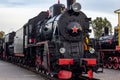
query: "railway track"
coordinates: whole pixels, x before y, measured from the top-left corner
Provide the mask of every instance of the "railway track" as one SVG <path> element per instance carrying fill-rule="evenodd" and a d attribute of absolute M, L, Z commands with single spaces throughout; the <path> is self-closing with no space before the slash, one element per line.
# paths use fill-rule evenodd
<path fill-rule="evenodd" d="M 35 70 L 37 69 L 30 67 L 29 67 L 25 65 L 22 65 L 18 63 L 7 61 L 5 62 L 8 62 L 12 64 L 17 65 L 17 66 L 28 70 L 35 73 L 40 75 L 40 76 L 46 80 L 60 80 L 60 79 L 53 77 L 52 77 L 48 74 L 44 72 L 40 72 L 39 70 L 39 72 Z M 84 76 L 79 76 L 78 78 L 74 77 L 71 79 L 69 80 L 101 80 L 99 79 L 94 79 L 96 78 L 89 79 L 88 77 Z M 63 80 L 63 79 L 62 78 L 62 80 Z"/>
<path fill-rule="evenodd" d="M 99 80 L 101 79 L 97 79 L 95 78 L 89 79 L 89 78 L 85 76 L 81 76 L 80 75 L 79 80 Z"/>
<path fill-rule="evenodd" d="M 41 71 L 37 72 L 35 69 L 35 68 L 30 67 L 21 65 L 19 64 L 13 63 L 16 65 L 20 67 L 28 70 L 35 73 L 40 75 L 40 76 L 46 80 L 60 80 L 54 77 L 52 77 L 48 74 L 44 72 L 39 72 Z"/>

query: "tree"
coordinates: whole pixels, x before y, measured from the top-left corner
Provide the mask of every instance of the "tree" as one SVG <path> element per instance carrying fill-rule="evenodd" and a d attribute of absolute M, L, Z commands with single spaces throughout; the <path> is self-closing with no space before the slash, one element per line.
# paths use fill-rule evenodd
<path fill-rule="evenodd" d="M 101 17 L 96 17 L 96 19 L 92 21 L 93 29 L 95 36 L 94 34 L 95 38 L 99 39 L 101 37 L 105 27 L 108 27 L 109 29 L 110 34 L 112 34 L 112 27 L 111 23 L 106 19 L 108 18 L 104 18 L 104 19 Z"/>
<path fill-rule="evenodd" d="M 4 31 L 0 31 L 0 38 L 4 38 L 3 37 L 5 33 Z"/>

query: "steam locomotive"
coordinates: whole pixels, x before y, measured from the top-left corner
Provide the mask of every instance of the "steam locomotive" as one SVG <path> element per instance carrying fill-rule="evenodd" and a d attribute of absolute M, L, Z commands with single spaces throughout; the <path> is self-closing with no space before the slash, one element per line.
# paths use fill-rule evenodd
<path fill-rule="evenodd" d="M 103 34 L 101 38 L 100 36 L 99 43 L 99 49 L 101 56 L 102 54 L 103 62 L 104 62 L 103 65 L 106 69 L 107 67 L 111 69 L 111 68 L 115 69 L 119 69 L 120 67 L 120 51 L 119 53 L 120 49 L 118 45 L 119 40 L 118 39 L 118 27 L 117 25 L 114 29 L 114 34 L 112 35 L 107 34 L 109 33 L 109 28 L 107 27 L 106 26 L 104 30 L 104 34 Z"/>
<path fill-rule="evenodd" d="M 53 4 L 55 5 L 51 6 L 49 11 L 43 11 L 35 17 L 31 19 L 21 28 L 15 32 L 8 33 L 4 38 L 3 47 L 4 51 L 3 52 L 3 58 L 13 62 L 19 63 L 23 65 L 26 65 L 30 67 L 35 67 L 37 71 L 45 72 L 46 73 L 52 76 L 58 75 L 56 76 L 61 79 L 69 79 L 74 76 L 77 77 L 82 76 L 82 74 L 88 74 L 89 78 L 93 78 L 93 72 L 97 72 L 97 71 L 99 67 L 98 51 L 94 49 L 95 48 L 91 45 L 95 43 L 90 43 L 89 34 L 91 31 L 89 27 L 90 18 L 87 17 L 84 13 L 85 12 L 80 11 L 81 7 L 80 3 L 78 3 L 74 0 L 67 0 L 67 8 L 65 8 L 65 5 L 58 2 L 58 4 Z"/>

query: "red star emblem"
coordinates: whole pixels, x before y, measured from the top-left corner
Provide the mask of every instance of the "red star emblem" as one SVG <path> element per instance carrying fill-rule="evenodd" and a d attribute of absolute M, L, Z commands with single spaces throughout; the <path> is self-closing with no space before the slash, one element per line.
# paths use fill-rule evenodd
<path fill-rule="evenodd" d="M 75 26 L 72 28 L 72 33 L 77 33 L 78 28 Z"/>

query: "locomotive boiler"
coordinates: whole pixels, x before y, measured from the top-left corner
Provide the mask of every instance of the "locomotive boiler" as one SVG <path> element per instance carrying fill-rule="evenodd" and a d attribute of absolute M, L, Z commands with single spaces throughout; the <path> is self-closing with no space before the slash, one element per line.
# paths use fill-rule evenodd
<path fill-rule="evenodd" d="M 29 65 L 27 66 L 35 67 L 37 71 L 39 71 L 43 72 L 52 76 L 56 76 L 61 79 L 69 79 L 75 76 L 76 77 L 82 76 L 83 73 L 88 75 L 89 78 L 93 78 L 93 72 L 97 72 L 99 65 L 98 52 L 94 48 L 92 45 L 94 43 L 90 43 L 89 34 L 91 31 L 89 27 L 90 20 L 91 19 L 87 17 L 85 13 L 81 11 L 81 5 L 74 0 L 67 0 L 67 8 L 65 8 L 65 5 L 59 2 L 50 7 L 49 11 L 43 11 L 35 17 L 29 20 L 21 29 L 17 30 L 13 40 L 14 46 L 13 45 L 14 52 L 13 50 L 14 55 L 11 58 L 12 61 L 15 61 L 24 65 Z"/>

